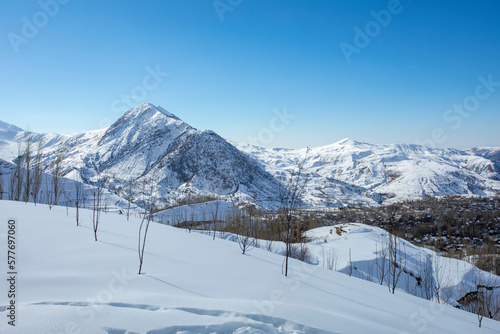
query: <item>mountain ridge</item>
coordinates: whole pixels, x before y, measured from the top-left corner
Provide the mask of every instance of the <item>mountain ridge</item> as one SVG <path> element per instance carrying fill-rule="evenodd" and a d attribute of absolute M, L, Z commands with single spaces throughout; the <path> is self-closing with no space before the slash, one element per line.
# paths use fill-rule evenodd
<path fill-rule="evenodd" d="M 108 188 L 123 196 L 127 186 L 131 184 L 135 202 L 139 203 L 143 202 L 144 184 L 154 182 L 152 195 L 157 202 L 172 205 L 179 199 L 202 195 L 231 196 L 233 200 L 253 198 L 262 193 L 267 197 L 274 197 L 278 188 L 277 181 L 256 161 L 234 147 L 212 131 L 204 131 L 193 128 L 179 118 L 160 107 L 145 103 L 128 111 L 108 128 L 85 133 L 74 136 L 62 136 L 46 134 L 35 134 L 34 140 L 43 140 L 43 162 L 46 172 L 50 170 L 61 148 L 65 150 L 65 156 L 62 163 L 64 174 L 81 179 L 84 183 L 93 184 L 105 175 L 109 180 Z M 12 160 L 17 154 L 17 146 L 10 140 L 10 154 L 2 150 L 1 157 L 8 156 Z M 18 132 L 15 137 L 20 141 L 28 132 Z"/>
<path fill-rule="evenodd" d="M 306 171 L 312 174 L 311 181 L 306 189 L 305 202 L 313 206 L 376 205 L 426 196 L 462 195 L 469 196 L 494 196 L 500 194 L 500 175 L 499 148 L 475 148 L 467 150 L 429 148 L 424 146 L 412 144 L 371 144 L 346 138 L 328 145 L 306 149 L 267 148 L 227 141 L 212 131 L 195 129 L 175 115 L 160 107 L 146 102 L 128 111 L 108 128 L 86 132 L 75 136 L 63 136 L 55 134 L 34 134 L 34 140 L 43 140 L 43 162 L 47 172 L 53 163 L 59 149 L 64 148 L 66 153 L 63 165 L 66 175 L 77 175 L 86 183 L 93 184 L 104 174 L 110 177 L 109 188 L 122 195 L 126 186 L 134 182 L 135 201 L 140 201 L 141 190 L 139 184 L 154 180 L 157 185 L 152 195 L 158 200 L 173 204 L 177 198 L 208 194 L 258 203 L 277 201 L 278 177 L 283 171 L 291 171 L 298 160 L 304 159 L 307 151 Z M 0 158 L 11 162 L 17 155 L 17 140 L 21 140 L 28 132 L 7 123 L 0 122 Z"/>

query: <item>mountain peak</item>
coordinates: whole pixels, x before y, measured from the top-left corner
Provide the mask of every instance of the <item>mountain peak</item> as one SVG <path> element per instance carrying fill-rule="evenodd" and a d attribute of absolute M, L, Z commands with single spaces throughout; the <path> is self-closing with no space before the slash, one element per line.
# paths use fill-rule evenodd
<path fill-rule="evenodd" d="M 156 106 L 150 103 L 143 103 L 129 110 L 112 125 L 111 125 L 107 131 L 114 132 L 118 129 L 132 126 L 132 127 L 145 125 L 146 124 L 154 125 L 165 124 L 172 122 L 182 122 L 178 117 L 159 106 Z"/>
<path fill-rule="evenodd" d="M 350 138 L 345 138 L 341 140 L 336 143 L 342 144 L 347 143 L 351 143 L 355 141 Z"/>
<path fill-rule="evenodd" d="M 151 116 L 155 114 L 155 113 L 159 113 L 170 118 L 178 119 L 178 117 L 159 106 L 156 106 L 150 103 L 142 103 L 128 111 L 124 116 L 132 116 L 132 115 L 136 117 L 139 115 L 145 114 L 149 116 Z"/>
<path fill-rule="evenodd" d="M 151 138 L 170 131 L 179 134 L 191 127 L 174 115 L 162 108 L 149 103 L 143 103 L 129 110 L 106 130 L 104 134 L 100 139 L 100 145 L 104 145 L 104 143 L 115 143 L 117 139 L 120 147 L 127 147 L 135 143 L 142 141 L 148 142 Z M 110 150 L 115 151 L 116 147 Z"/>
<path fill-rule="evenodd" d="M 361 143 L 350 138 L 345 138 L 333 144 L 335 145 L 350 146 L 354 146 Z"/>

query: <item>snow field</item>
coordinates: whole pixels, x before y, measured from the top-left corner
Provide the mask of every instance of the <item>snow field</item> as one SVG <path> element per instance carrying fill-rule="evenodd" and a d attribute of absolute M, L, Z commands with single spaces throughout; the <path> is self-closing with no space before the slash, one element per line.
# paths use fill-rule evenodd
<path fill-rule="evenodd" d="M 290 264 L 290 277 L 284 278 L 281 273 L 283 257 L 261 249 L 255 249 L 243 256 L 237 244 L 228 240 L 212 239 L 208 236 L 154 223 L 150 226 L 142 275 L 137 275 L 138 265 L 137 245 L 140 220 L 132 217 L 128 223 L 123 215 L 102 214 L 97 243 L 93 239 L 89 210 L 82 211 L 82 226 L 76 227 L 73 208 L 66 216 L 66 208 L 56 207 L 49 211 L 47 206 L 5 201 L 0 201 L 0 263 L 6 264 L 6 222 L 12 216 L 17 222 L 18 291 L 16 328 L 7 324 L 7 280 L 0 280 L 0 333 L 276 333 L 496 333 L 500 331 L 500 323 L 484 319 L 483 328 L 478 329 L 475 315 L 408 295 L 398 290 L 393 296 L 385 287 L 294 260 Z"/>

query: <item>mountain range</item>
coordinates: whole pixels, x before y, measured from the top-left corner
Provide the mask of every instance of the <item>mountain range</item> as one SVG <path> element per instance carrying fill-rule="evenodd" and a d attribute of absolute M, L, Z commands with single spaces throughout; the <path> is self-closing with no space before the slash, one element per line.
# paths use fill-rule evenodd
<path fill-rule="evenodd" d="M 244 144 L 229 142 L 212 131 L 202 131 L 194 128 L 163 108 L 146 103 L 130 110 L 108 128 L 71 136 L 52 134 L 32 134 L 35 141 L 43 140 L 43 164 L 46 172 L 50 172 L 59 150 L 64 149 L 63 169 L 66 177 L 91 185 L 106 175 L 109 179 L 108 189 L 123 197 L 127 188 L 134 193 L 134 202 L 140 206 L 145 194 L 170 205 L 181 199 L 201 195 L 214 195 L 234 201 L 254 202 L 263 206 L 276 204 L 281 174 L 292 171 L 298 162 L 305 158 L 305 172 L 311 175 L 305 193 L 304 202 L 315 207 L 337 207 L 347 205 L 377 205 L 427 196 L 462 195 L 494 196 L 500 194 L 500 148 L 474 148 L 469 150 L 435 149 L 417 145 L 402 144 L 378 145 L 347 139 L 326 146 L 298 150 L 278 148 L 270 149 Z M 31 133 L 14 126 L 0 121 L 0 158 L 3 162 L 4 174 L 8 173 L 8 164 L 14 162 L 18 155 L 18 142 Z"/>

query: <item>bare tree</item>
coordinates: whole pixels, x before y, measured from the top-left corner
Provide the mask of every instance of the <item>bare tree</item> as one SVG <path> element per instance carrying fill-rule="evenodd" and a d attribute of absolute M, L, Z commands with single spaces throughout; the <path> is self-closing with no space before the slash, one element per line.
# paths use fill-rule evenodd
<path fill-rule="evenodd" d="M 48 206 L 49 208 L 50 211 L 53 205 L 52 202 L 52 180 L 48 178 L 50 177 L 47 175 L 46 174 L 44 183 L 45 185 L 45 189 L 44 200 Z"/>
<path fill-rule="evenodd" d="M 406 254 L 403 259 L 403 255 L 404 251 L 401 250 L 401 241 L 397 236 L 393 234 L 389 234 L 388 249 L 388 259 L 389 257 L 388 266 L 388 287 L 390 291 L 394 294 L 396 288 L 400 277 L 404 269 L 406 258 Z"/>
<path fill-rule="evenodd" d="M 24 173 L 23 165 L 22 152 L 22 144 L 20 140 L 18 143 L 18 157 L 16 161 L 16 186 L 15 184 L 16 190 L 15 189 L 16 194 L 16 201 L 21 201 L 23 187 Z"/>
<path fill-rule="evenodd" d="M 18 145 L 18 156 L 15 162 L 15 167 L 13 173 L 12 170 L 10 176 L 9 191 L 9 200 L 20 201 L 22 190 L 23 183 L 22 154 L 21 142 L 19 140 Z"/>
<path fill-rule="evenodd" d="M 60 197 L 64 189 L 65 180 L 63 177 L 63 172 L 64 172 L 62 164 L 65 157 L 67 148 L 66 144 L 61 143 L 58 148 L 56 153 L 56 157 L 54 163 L 52 171 L 52 190 L 51 188 L 52 195 L 51 205 L 58 205 Z"/>
<path fill-rule="evenodd" d="M 84 186 L 82 182 L 75 181 L 77 182 L 73 183 L 75 184 L 75 197 L 74 201 L 76 214 L 76 225 L 79 226 L 80 218 L 80 208 L 84 199 L 85 196 L 84 191 Z"/>
<path fill-rule="evenodd" d="M 434 282 L 434 294 L 436 298 L 437 304 L 442 302 L 447 303 L 449 298 L 445 298 L 445 296 L 442 296 L 442 290 L 444 286 L 448 285 L 449 279 L 446 274 L 443 267 L 445 262 L 442 257 L 436 254 L 436 255 L 433 259 Z"/>
<path fill-rule="evenodd" d="M 380 285 L 383 285 L 387 274 L 387 242 L 383 238 L 380 243 L 380 251 L 378 251 L 378 245 L 376 245 L 376 256 L 375 263 L 377 267 L 377 277 L 379 281 Z"/>
<path fill-rule="evenodd" d="M 8 200 L 12 200 L 11 201 L 15 200 L 15 180 L 16 176 L 15 173 L 16 173 L 15 169 L 14 169 L 10 171 L 9 177 L 8 196 Z"/>
<path fill-rule="evenodd" d="M 212 213 L 212 222 L 213 236 L 213 240 L 215 240 L 218 222 L 219 222 L 219 211 L 220 201 L 218 200 L 216 200 L 214 204 L 214 209 L 215 209 Z"/>
<path fill-rule="evenodd" d="M 324 260 L 326 264 L 326 268 L 330 270 L 334 270 L 336 271 L 338 266 L 339 256 L 336 249 L 328 249 L 328 253 L 326 255 L 326 259 L 324 259 Z M 322 252 L 324 249 L 325 248 L 322 248 Z"/>
<path fill-rule="evenodd" d="M 127 212 L 126 210 L 127 221 L 129 221 L 131 204 L 134 199 L 133 186 L 133 181 L 130 181 L 127 185 L 125 189 L 125 198 L 127 201 Z"/>
<path fill-rule="evenodd" d="M 138 247 L 139 265 L 139 269 L 138 274 L 141 274 L 144 258 L 144 254 L 148 231 L 149 229 L 150 223 L 153 219 L 153 214 L 155 211 L 155 202 L 153 194 L 155 189 L 155 179 L 154 174 L 149 180 L 144 182 L 144 188 L 148 183 L 149 187 L 149 196 L 147 202 L 144 203 L 144 213 L 142 221 L 139 228 Z M 142 231 L 144 225 L 144 233 Z"/>
<path fill-rule="evenodd" d="M 66 211 L 68 217 L 69 215 L 69 207 L 72 201 L 72 196 L 70 191 L 66 190 L 64 190 L 63 193 L 64 200 L 64 204 L 66 208 Z"/>
<path fill-rule="evenodd" d="M 24 141 L 25 145 L 24 151 L 21 157 L 20 157 L 22 166 L 23 173 L 22 184 L 23 188 L 22 193 L 22 198 L 25 203 L 29 202 L 31 193 L 32 181 L 32 167 L 31 163 L 33 146 L 33 134 L 27 134 Z"/>
<path fill-rule="evenodd" d="M 252 216 L 240 215 L 239 220 L 241 220 L 241 224 L 242 224 L 240 231 L 237 238 L 238 243 L 243 254 L 250 250 L 254 247 L 254 239 L 251 237 L 253 220 L 252 222 Z"/>
<path fill-rule="evenodd" d="M 37 151 L 34 163 L 33 178 L 32 192 L 33 194 L 33 200 L 35 204 L 35 206 L 38 201 L 39 196 L 42 186 L 43 177 L 43 173 L 42 158 L 43 158 L 42 151 L 43 143 L 42 139 L 39 139 L 37 147 Z"/>
<path fill-rule="evenodd" d="M 425 299 L 429 300 L 433 300 L 435 291 L 436 291 L 435 287 L 433 271 L 433 264 L 424 257 L 420 259 L 419 264 L 420 272 L 417 278 L 417 283 L 420 287 L 422 291 L 422 295 Z"/>
<path fill-rule="evenodd" d="M 0 200 L 3 200 L 3 175 L 0 169 Z"/>
<path fill-rule="evenodd" d="M 310 149 L 308 148 L 304 157 L 301 161 L 297 160 L 293 170 L 289 175 L 280 177 L 280 185 L 278 191 L 280 206 L 278 213 L 278 228 L 281 233 L 282 240 L 285 244 L 284 276 L 288 276 L 288 264 L 292 249 L 292 226 L 297 220 L 297 210 L 301 202 L 305 188 L 310 179 L 310 174 L 304 174 L 305 163 Z"/>
<path fill-rule="evenodd" d="M 100 220 L 100 216 L 102 209 L 102 203 L 104 191 L 106 185 L 109 179 L 105 176 L 103 177 L 99 177 L 97 181 L 92 189 L 92 196 L 93 204 L 92 217 L 94 236 L 96 242 L 98 240 L 97 235 L 98 228 Z"/>
<path fill-rule="evenodd" d="M 139 269 L 138 274 L 140 275 L 141 274 L 144 258 L 144 254 L 147 237 L 148 232 L 150 223 L 152 220 L 152 214 L 144 214 L 143 218 L 140 225 L 139 232 L 138 250 L 139 260 Z M 144 233 L 142 233 L 142 229 L 145 222 L 146 220 L 146 223 Z"/>
<path fill-rule="evenodd" d="M 273 252 L 273 242 L 272 240 L 268 240 L 267 243 L 266 247 L 267 251 L 272 252 Z"/>

